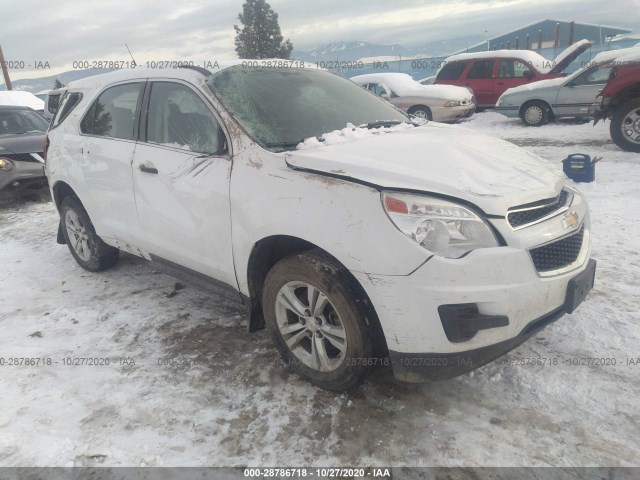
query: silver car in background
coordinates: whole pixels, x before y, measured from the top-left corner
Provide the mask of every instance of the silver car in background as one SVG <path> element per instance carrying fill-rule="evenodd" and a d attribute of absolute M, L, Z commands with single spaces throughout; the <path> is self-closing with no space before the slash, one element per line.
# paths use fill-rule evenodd
<path fill-rule="evenodd" d="M 44 171 L 43 144 L 48 123 L 42 116 L 30 108 L 22 106 L 0 106 L 0 193 L 35 188 L 46 185 L 46 179 Z"/>
<path fill-rule="evenodd" d="M 411 115 L 440 122 L 450 122 L 471 116 L 475 111 L 475 98 L 472 91 L 464 87 L 445 85 L 423 85 L 415 81 L 411 76 L 401 73 L 376 73 L 355 76 L 349 79 L 364 87 L 372 93 L 385 99 L 395 106 Z"/>
<path fill-rule="evenodd" d="M 506 90 L 498 99 L 495 110 L 509 117 L 520 118 L 525 126 L 541 126 L 560 117 L 590 118 L 589 108 L 596 100 L 597 96 L 607 82 L 612 67 L 617 57 L 640 50 L 637 46 L 631 48 L 602 52 L 584 65 L 570 76 L 539 81 Z"/>

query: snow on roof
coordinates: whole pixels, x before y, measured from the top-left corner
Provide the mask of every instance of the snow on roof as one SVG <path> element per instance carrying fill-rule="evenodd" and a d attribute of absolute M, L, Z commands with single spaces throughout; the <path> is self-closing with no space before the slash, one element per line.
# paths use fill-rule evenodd
<path fill-rule="evenodd" d="M 472 96 L 472 92 L 463 87 L 448 85 L 423 85 L 415 81 L 410 75 L 402 73 L 389 72 L 387 73 L 378 73 L 359 75 L 349 79 L 361 85 L 368 83 L 379 83 L 383 84 L 399 96 L 420 96 L 448 100 L 470 100 Z"/>
<path fill-rule="evenodd" d="M 44 110 L 44 101 L 35 96 L 33 93 L 24 91 L 10 90 L 12 91 L 0 91 L 0 105 L 24 106 L 29 107 L 35 110 Z"/>
<path fill-rule="evenodd" d="M 544 67 L 551 62 L 538 53 L 528 50 L 493 50 L 481 52 L 472 52 L 453 55 L 445 59 L 445 64 L 456 61 L 462 61 L 474 59 L 495 58 L 514 58 L 523 60 L 526 63 L 535 67 L 538 71 L 543 72 L 549 69 L 549 67 Z"/>
<path fill-rule="evenodd" d="M 620 57 L 631 54 L 636 52 L 640 52 L 640 45 L 633 47 L 615 50 L 605 51 L 598 54 L 591 60 L 590 64 L 597 63 L 603 63 L 609 61 L 614 60 Z"/>
<path fill-rule="evenodd" d="M 630 53 L 627 54 L 616 58 L 616 62 L 620 64 L 640 62 L 640 49 L 636 48 L 633 48 L 634 52 Z"/>

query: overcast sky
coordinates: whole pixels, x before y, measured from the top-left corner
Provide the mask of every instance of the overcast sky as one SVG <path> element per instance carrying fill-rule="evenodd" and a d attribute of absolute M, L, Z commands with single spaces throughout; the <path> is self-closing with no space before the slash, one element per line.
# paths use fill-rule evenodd
<path fill-rule="evenodd" d="M 224 58 L 235 58 L 233 26 L 244 0 L 230 0 L 161 2 L 157 0 L 48 1 L 40 0 L 3 0 L 0 9 L 0 43 L 7 61 L 24 61 L 27 66 L 37 61 L 48 61 L 52 69 L 38 72 L 11 70 L 12 79 L 40 77 L 71 69 L 73 60 L 129 60 L 124 43 L 128 44 L 139 64 L 152 60 L 192 60 L 199 62 Z M 418 46 L 431 41 L 476 34 L 490 37 L 545 18 L 618 26 L 640 32 L 640 0 L 405 0 L 401 2 L 386 0 L 370 0 L 351 2 L 344 0 L 273 0 L 269 3 L 279 15 L 280 24 L 285 38 L 290 38 L 296 50 L 309 50 L 325 43 L 354 40 L 410 46 Z"/>

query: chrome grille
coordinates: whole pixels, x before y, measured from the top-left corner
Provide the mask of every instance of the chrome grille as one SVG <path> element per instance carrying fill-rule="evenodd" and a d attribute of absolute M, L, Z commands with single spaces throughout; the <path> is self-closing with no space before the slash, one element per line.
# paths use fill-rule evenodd
<path fill-rule="evenodd" d="M 560 269 L 569 265 L 576 261 L 580 253 L 583 242 L 585 225 L 583 224 L 578 232 L 549 244 L 529 250 L 535 267 L 538 272 L 546 272 Z"/>
<path fill-rule="evenodd" d="M 563 189 L 556 199 L 551 203 L 539 206 L 515 211 L 508 213 L 507 218 L 508 222 L 513 228 L 517 228 L 531 224 L 551 214 L 568 203 L 569 192 Z"/>

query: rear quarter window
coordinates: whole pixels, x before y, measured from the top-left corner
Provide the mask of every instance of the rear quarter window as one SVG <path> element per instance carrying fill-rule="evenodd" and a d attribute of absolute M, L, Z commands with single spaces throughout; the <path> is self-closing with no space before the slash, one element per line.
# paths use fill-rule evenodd
<path fill-rule="evenodd" d="M 438 74 L 437 76 L 437 80 L 456 80 L 460 78 L 466 66 L 467 62 L 454 62 L 445 64 Z"/>
<path fill-rule="evenodd" d="M 57 94 L 53 94 L 49 95 L 49 97 L 47 105 L 47 109 L 50 114 L 55 114 L 57 111 L 59 107 L 61 94 L 59 93 L 55 93 Z"/>
<path fill-rule="evenodd" d="M 78 92 L 67 92 L 62 99 L 60 106 L 57 113 L 54 118 L 52 124 L 52 128 L 60 125 L 79 103 L 82 98 L 82 94 Z"/>

